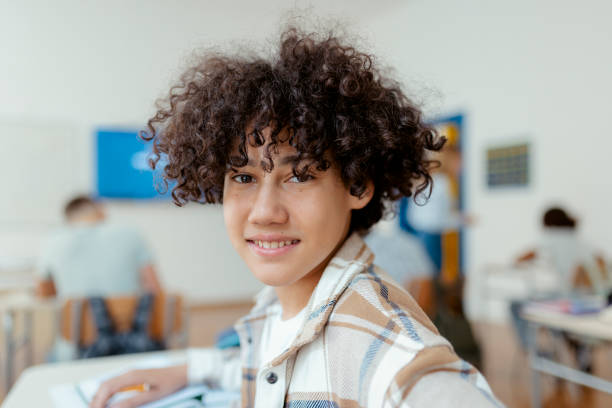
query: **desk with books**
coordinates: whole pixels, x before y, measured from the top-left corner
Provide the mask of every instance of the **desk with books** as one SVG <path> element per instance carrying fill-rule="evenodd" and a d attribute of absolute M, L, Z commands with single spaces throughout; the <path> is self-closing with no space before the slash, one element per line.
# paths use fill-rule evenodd
<path fill-rule="evenodd" d="M 42 407 L 59 406 L 68 406 L 75 407 L 85 405 L 82 401 L 74 403 L 68 401 L 70 396 L 57 395 L 67 385 L 81 383 L 85 380 L 98 377 L 107 373 L 134 368 L 142 368 L 149 365 L 153 366 L 157 362 L 164 363 L 160 365 L 179 364 L 185 361 L 185 350 L 174 350 L 157 352 L 98 358 L 58 363 L 44 364 L 28 368 L 21 375 L 3 403 L 2 408 Z M 236 398 L 235 393 L 217 391 L 215 407 L 227 405 L 222 403 L 221 399 Z M 58 398 L 67 398 L 65 403 L 58 402 Z M 183 402 L 175 406 L 190 406 Z"/>
<path fill-rule="evenodd" d="M 538 352 L 537 333 L 542 327 L 550 330 L 561 331 L 585 338 L 608 342 L 612 342 L 612 320 L 606 312 L 576 315 L 550 310 L 544 308 L 527 306 L 523 309 L 522 316 L 529 324 L 529 330 L 528 351 L 530 367 L 532 375 L 532 407 L 541 407 L 540 384 L 540 373 L 546 374 L 612 394 L 612 381 L 596 376 L 543 356 Z"/>
<path fill-rule="evenodd" d="M 150 356 L 166 355 L 171 358 L 179 360 L 184 357 L 184 352 L 177 351 L 148 353 L 130 355 L 55 363 L 44 364 L 30 367 L 24 370 L 8 394 L 1 408 L 40 407 L 52 407 L 49 390 L 52 386 L 79 381 L 88 377 L 96 376 L 103 372 L 112 370 L 127 366 L 145 357 Z"/>

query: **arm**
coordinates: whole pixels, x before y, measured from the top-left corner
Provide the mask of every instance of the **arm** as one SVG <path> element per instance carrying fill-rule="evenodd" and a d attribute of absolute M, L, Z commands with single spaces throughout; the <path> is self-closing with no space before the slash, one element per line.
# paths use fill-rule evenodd
<path fill-rule="evenodd" d="M 534 260 L 537 256 L 535 250 L 530 250 L 516 258 L 515 263 L 518 264 L 529 261 Z"/>
<path fill-rule="evenodd" d="M 141 289 L 145 292 L 150 293 L 157 293 L 162 292 L 162 286 L 158 278 L 154 265 L 154 259 L 151 251 L 145 239 L 137 231 L 130 228 L 124 228 L 122 232 L 123 236 L 126 241 L 127 245 L 131 245 L 131 250 L 134 255 L 136 264 L 138 265 L 138 271 Z"/>
<path fill-rule="evenodd" d="M 55 254 L 56 250 L 52 242 L 47 244 L 45 248 L 42 252 L 38 260 L 34 271 L 35 281 L 34 291 L 36 296 L 42 298 L 49 298 L 57 296 L 57 289 L 53 277 L 52 271 L 54 270 L 53 255 Z"/>
<path fill-rule="evenodd" d="M 162 291 L 162 288 L 160 283 L 155 269 L 152 264 L 145 264 L 140 270 L 140 279 L 142 287 L 146 292 L 153 293 L 158 293 Z"/>
<path fill-rule="evenodd" d="M 435 408 L 449 407 L 458 408 L 485 408 L 504 407 L 493 394 L 486 380 L 474 367 L 457 357 L 450 347 L 444 346 L 427 347 L 418 352 L 414 358 L 396 373 L 389 383 L 385 384 L 386 390 L 382 404 L 384 408 Z"/>
<path fill-rule="evenodd" d="M 104 408 L 108 400 L 116 393 L 125 387 L 143 384 L 149 384 L 149 390 L 113 405 L 113 408 L 133 408 L 149 402 L 157 400 L 170 394 L 190 384 L 197 384 L 206 381 L 216 384 L 222 388 L 228 390 L 239 389 L 241 380 L 239 355 L 234 351 L 211 349 L 192 349 L 188 350 L 187 364 L 156 369 L 134 370 L 104 382 L 99 388 L 90 405 L 91 408 Z"/>
<path fill-rule="evenodd" d="M 462 408 L 500 408 L 504 405 L 496 399 L 480 374 L 484 385 L 477 380 L 473 381 L 468 378 L 462 378 L 461 374 L 442 371 L 438 371 L 424 376 L 415 384 L 398 389 L 392 396 L 389 392 L 383 407 L 388 408 L 441 408 L 445 407 Z"/>
<path fill-rule="evenodd" d="M 37 297 L 44 298 L 48 298 L 55 297 L 57 293 L 53 279 L 49 277 L 50 278 L 38 278 L 35 285 L 35 293 Z"/>
<path fill-rule="evenodd" d="M 187 376 L 189 384 L 197 384 L 206 381 L 211 383 L 225 390 L 240 390 L 242 377 L 241 372 L 241 363 L 238 350 L 234 349 L 227 349 L 221 350 L 214 348 L 188 349 L 188 357 Z"/>

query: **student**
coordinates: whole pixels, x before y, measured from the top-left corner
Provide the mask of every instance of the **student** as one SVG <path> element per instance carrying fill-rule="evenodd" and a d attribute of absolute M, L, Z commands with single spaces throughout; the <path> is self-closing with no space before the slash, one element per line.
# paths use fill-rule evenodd
<path fill-rule="evenodd" d="M 515 265 L 526 265 L 535 260 L 542 260 L 543 264 L 553 269 L 557 276 L 557 288 L 545 294 L 540 294 L 536 297 L 551 298 L 573 297 L 587 294 L 600 295 L 607 295 L 610 289 L 610 281 L 607 272 L 604 258 L 588 245 L 579 237 L 577 220 L 561 207 L 549 207 L 544 213 L 541 220 L 543 229 L 539 244 L 536 248 L 528 251 L 517 257 Z M 528 324 L 521 316 L 522 306 L 529 301 L 521 300 L 516 300 L 511 302 L 510 308 L 514 326 L 521 346 L 526 350 L 527 346 Z"/>
<path fill-rule="evenodd" d="M 458 242 L 454 245 L 444 244 L 445 240 L 453 241 L 452 235 L 459 239 L 458 234 L 461 227 L 468 224 L 470 218 L 459 211 L 457 184 L 460 177 L 461 167 L 461 153 L 457 146 L 445 146 L 442 153 L 438 154 L 440 166 L 431 170 L 432 182 L 432 189 L 425 205 L 417 205 L 410 203 L 406 206 L 404 215 L 400 213 L 400 217 L 406 217 L 401 221 L 404 227 L 421 241 L 435 266 L 435 279 L 446 285 L 451 285 L 459 278 L 458 249 Z M 422 197 L 418 197 L 417 202 L 422 200 Z"/>
<path fill-rule="evenodd" d="M 610 287 L 606 273 L 605 262 L 602 256 L 579 238 L 577 220 L 568 214 L 562 207 L 551 207 L 546 210 L 542 217 L 543 233 L 538 247 L 523 254 L 517 258 L 516 263 L 521 264 L 540 258 L 558 274 L 559 294 L 567 296 L 577 292 L 586 291 L 601 295 L 607 293 Z"/>
<path fill-rule="evenodd" d="M 421 242 L 413 235 L 403 230 L 396 220 L 385 220 L 377 223 L 375 227 L 365 236 L 364 240 L 375 256 L 377 266 L 383 269 L 395 281 L 399 283 L 411 294 L 418 304 L 430 317 L 434 316 L 435 306 L 433 294 L 433 286 L 434 266 Z"/>
<path fill-rule="evenodd" d="M 62 298 L 96 296 L 109 296 L 125 294 L 137 294 L 147 292 L 159 292 L 161 288 L 152 260 L 151 252 L 142 237 L 133 229 L 106 222 L 106 215 L 102 206 L 86 196 L 77 196 L 66 204 L 64 212 L 66 225 L 52 235 L 43 250 L 37 266 L 38 281 L 36 287 L 37 294 L 42 297 L 57 296 Z"/>
<path fill-rule="evenodd" d="M 114 405 L 123 408 L 149 402 L 191 383 L 207 382 L 228 389 L 242 389 L 242 407 L 322 406 L 355 407 L 481 407 L 500 406 L 481 374 L 458 358 L 411 296 L 373 264 L 373 255 L 361 238 L 384 214 L 387 202 L 426 188 L 429 177 L 426 150 L 439 150 L 444 142 L 421 118 L 421 112 L 408 100 L 397 83 L 384 76 L 374 67 L 373 58 L 331 36 L 323 38 L 291 29 L 283 33 L 278 54 L 269 59 L 210 55 L 184 74 L 178 86 L 173 88 L 166 103 L 149 122 L 149 138 L 153 139 L 155 154 L 164 156 L 166 180 L 177 181 L 172 194 L 179 205 L 189 201 L 222 203 L 226 227 L 232 244 L 254 275 L 268 287 L 259 294 L 254 309 L 236 324 L 241 344 L 240 354 L 213 349 L 189 350 L 187 364 L 168 368 L 134 371 L 110 380 L 100 387 L 91 407 L 102 408 L 111 395 L 128 385 L 147 383 L 150 390 Z"/>
<path fill-rule="evenodd" d="M 97 341 L 87 348 L 82 348 L 60 336 L 56 338 L 48 358 L 53 361 L 71 360 L 78 357 L 89 357 L 105 355 L 128 351 L 159 349 L 158 345 L 150 340 L 145 330 L 134 330 L 121 336 L 121 345 L 114 341 L 109 341 L 114 335 L 108 315 L 101 297 L 128 295 L 150 294 L 160 292 L 161 288 L 152 260 L 151 252 L 142 237 L 133 229 L 106 222 L 106 214 L 101 204 L 94 201 L 89 196 L 76 196 L 67 203 L 64 210 L 66 225 L 54 233 L 46 244 L 38 263 L 37 274 L 36 292 L 39 297 L 57 297 L 61 299 L 94 297 L 92 307 L 98 332 Z M 149 319 L 152 297 L 148 295 L 141 298 L 134 319 L 138 327 L 145 326 Z"/>

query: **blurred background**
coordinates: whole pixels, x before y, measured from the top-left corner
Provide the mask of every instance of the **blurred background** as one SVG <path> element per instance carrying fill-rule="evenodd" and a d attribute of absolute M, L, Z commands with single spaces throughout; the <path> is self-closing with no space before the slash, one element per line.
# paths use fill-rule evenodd
<path fill-rule="evenodd" d="M 401 82 L 408 95 L 422 106 L 427 118 L 451 139 L 448 149 L 455 158 L 441 157 L 443 163 L 459 160 L 447 173 L 452 223 L 427 232 L 440 235 L 439 260 L 427 259 L 437 303 L 447 303 L 451 316 L 465 318 L 466 326 L 456 327 L 432 308 L 431 315 L 452 334 L 466 329 L 479 357 L 478 363 L 498 397 L 511 408 L 532 406 L 528 353 L 517 332 L 510 305 L 556 294 L 566 297 L 577 292 L 605 297 L 612 249 L 609 180 L 612 67 L 611 27 L 612 3 L 603 0 L 494 2 L 482 0 L 336 1 L 157 1 L 0 0 L 0 171 L 3 187 L 0 196 L 0 301 L 3 315 L 1 391 L 4 396 L 23 367 L 46 362 L 59 328 L 47 303 L 31 300 L 41 276 L 37 271 L 52 235 L 64 225 L 64 206 L 74 195 L 89 194 L 104 208 L 105 218 L 138 231 L 165 292 L 180 295 L 180 335 L 175 347 L 214 345 L 218 333 L 247 311 L 260 286 L 231 248 L 224 229 L 220 207 L 195 205 L 178 208 L 168 199 L 154 194 L 155 174 L 146 168 L 147 146 L 135 137 L 154 110 L 154 101 L 164 95 L 199 49 L 271 50 L 288 16 L 305 16 L 309 24 L 339 22 L 340 29 L 374 55 L 384 69 Z M 576 369 L 610 379 L 609 333 L 589 341 L 589 368 L 582 365 L 580 339 L 567 339 L 555 329 L 542 340 L 559 346 Z M 543 375 L 540 386 L 543 404 L 550 406 L 612 406 L 612 399 L 605 393 Z M 581 260 L 558 261 L 546 248 L 550 247 L 543 216 L 551 207 L 560 209 L 574 221 L 568 248 L 585 247 Z M 379 228 L 381 235 L 406 234 L 421 239 L 409 213 L 414 204 L 400 203 L 402 227 L 390 233 L 399 220 L 389 220 Z M 435 258 L 426 241 L 419 241 L 429 257 Z M 582 266 L 586 284 L 574 276 Z M 602 275 L 601 282 L 593 280 L 592 268 Z M 409 287 L 415 296 L 423 296 L 423 289 Z M 27 309 L 36 311 L 23 317 L 19 312 Z M 559 280 L 570 281 L 568 290 Z"/>

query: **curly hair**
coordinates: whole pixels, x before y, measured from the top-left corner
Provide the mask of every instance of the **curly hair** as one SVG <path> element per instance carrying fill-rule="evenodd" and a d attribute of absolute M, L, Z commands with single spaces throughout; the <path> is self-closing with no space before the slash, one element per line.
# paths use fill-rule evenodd
<path fill-rule="evenodd" d="M 140 135 L 147 140 L 153 140 L 152 168 L 164 157 L 162 181 L 164 188 L 173 181 L 172 197 L 179 207 L 189 201 L 205 203 L 222 203 L 224 176 L 229 169 L 244 166 L 247 162 L 247 144 L 256 147 L 265 145 L 266 172 L 274 167 L 272 156 L 278 144 L 287 142 L 298 151 L 292 169 L 297 177 L 303 176 L 312 165 L 323 171 L 333 165 L 338 167 L 343 182 L 352 195 L 359 196 L 365 193 L 368 181 L 374 184 L 373 197 L 363 209 L 353 211 L 350 230 L 364 233 L 384 215 L 387 202 L 424 191 L 431 183 L 427 151 L 439 151 L 446 139 L 438 136 L 434 128 L 423 121 L 420 109 L 407 98 L 396 81 L 384 77 L 374 65 L 372 56 L 342 42 L 331 34 L 322 38 L 316 34 L 305 34 L 292 27 L 281 35 L 279 53 L 271 58 L 235 56 L 208 54 L 183 74 L 178 84 L 172 87 L 167 98 L 159 101 L 157 113 L 148 121 L 147 130 Z M 265 139 L 261 132 L 269 126 L 270 134 Z"/>

